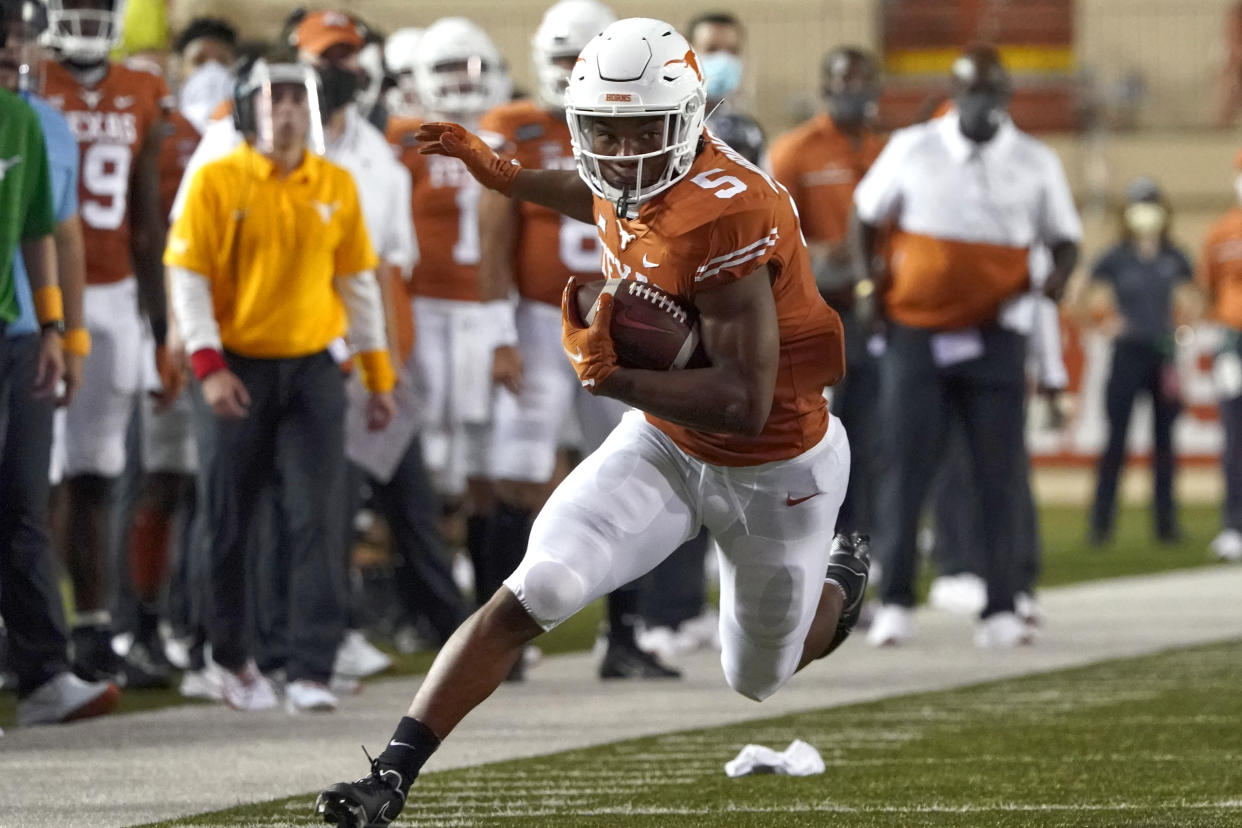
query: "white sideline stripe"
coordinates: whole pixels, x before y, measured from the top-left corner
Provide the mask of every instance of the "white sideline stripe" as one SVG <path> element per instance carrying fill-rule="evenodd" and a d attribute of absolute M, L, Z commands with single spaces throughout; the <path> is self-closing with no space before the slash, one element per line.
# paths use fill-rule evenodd
<path fill-rule="evenodd" d="M 731 261 L 725 262 L 706 272 L 695 276 L 695 283 L 711 277 L 719 273 L 722 269 L 746 262 L 760 257 L 766 253 L 767 247 L 774 246 L 776 239 L 772 239 L 765 248 L 759 250 Z"/>
<path fill-rule="evenodd" d="M 773 227 L 765 237 L 751 244 L 710 260 L 698 268 L 697 271 L 702 271 L 717 263 L 730 258 L 734 256 L 746 253 L 755 248 L 766 243 L 770 245 L 773 238 L 778 236 L 778 228 Z"/>

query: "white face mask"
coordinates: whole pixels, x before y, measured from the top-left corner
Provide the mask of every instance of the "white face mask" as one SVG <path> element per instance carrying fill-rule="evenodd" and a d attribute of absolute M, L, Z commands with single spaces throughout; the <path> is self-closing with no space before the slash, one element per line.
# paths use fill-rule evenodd
<path fill-rule="evenodd" d="M 1124 220 L 1131 233 L 1136 237 L 1150 239 L 1158 238 L 1164 229 L 1167 222 L 1167 215 L 1165 210 L 1161 205 L 1148 202 L 1139 202 L 1129 206 L 1125 211 Z"/>
<path fill-rule="evenodd" d="M 214 61 L 208 61 L 200 66 L 186 79 L 179 92 L 178 99 L 178 108 L 182 115 L 201 133 L 206 129 L 212 114 L 220 104 L 232 97 L 234 82 L 233 76 L 229 69 Z"/>

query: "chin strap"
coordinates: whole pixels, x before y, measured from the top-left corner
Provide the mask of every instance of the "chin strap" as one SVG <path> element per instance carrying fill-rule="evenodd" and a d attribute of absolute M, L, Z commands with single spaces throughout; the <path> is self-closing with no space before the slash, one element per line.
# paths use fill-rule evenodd
<path fill-rule="evenodd" d="M 622 189 L 622 193 L 617 203 L 618 218 L 627 218 L 631 191 L 629 186 L 627 185 Z"/>

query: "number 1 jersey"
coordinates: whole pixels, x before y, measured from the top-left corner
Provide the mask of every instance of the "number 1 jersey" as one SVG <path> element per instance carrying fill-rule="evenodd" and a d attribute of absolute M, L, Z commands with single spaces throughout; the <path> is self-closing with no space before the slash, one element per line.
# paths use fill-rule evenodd
<path fill-rule="evenodd" d="M 103 79 L 96 86 L 82 86 L 62 64 L 48 62 L 43 96 L 63 113 L 78 142 L 80 155 L 79 198 L 86 255 L 87 284 L 105 284 L 119 281 L 133 274 L 131 250 L 130 199 L 135 164 L 146 138 L 171 102 L 165 82 L 157 75 L 120 64 L 110 64 Z"/>

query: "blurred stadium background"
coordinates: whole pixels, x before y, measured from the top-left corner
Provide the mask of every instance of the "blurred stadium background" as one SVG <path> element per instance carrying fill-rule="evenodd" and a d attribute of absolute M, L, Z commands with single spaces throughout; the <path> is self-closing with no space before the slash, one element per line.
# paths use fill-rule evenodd
<path fill-rule="evenodd" d="M 886 83 L 879 119 L 885 128 L 898 128 L 926 115 L 947 89 L 949 65 L 963 43 L 995 42 L 1014 75 L 1018 90 L 1011 110 L 1018 126 L 1040 134 L 1061 156 L 1085 221 L 1083 263 L 1089 263 L 1117 238 L 1119 205 L 1127 182 L 1140 175 L 1152 176 L 1162 186 L 1175 211 L 1173 238 L 1195 253 L 1211 221 L 1233 203 L 1234 157 L 1239 147 L 1235 132 L 1221 122 L 1218 87 L 1229 58 L 1233 0 L 779 0 L 656 4 L 634 0 L 617 0 L 611 4 L 619 16 L 656 15 L 682 26 L 699 12 L 727 8 L 747 26 L 746 69 L 742 107 L 753 113 L 771 138 L 796 125 L 817 109 L 819 60 L 834 45 L 853 42 L 881 55 Z M 1038 466 L 1037 494 L 1042 502 L 1085 503 L 1091 494 L 1090 469 L 1102 446 L 1106 432 L 1102 395 L 1110 349 L 1106 336 L 1084 329 L 1067 318 L 1063 336 L 1070 377 L 1068 427 L 1054 431 L 1041 428 L 1046 418 L 1035 400 L 1029 441 Z M 533 89 L 528 40 L 547 4 L 542 0 L 357 0 L 338 4 L 385 32 L 404 26 L 424 26 L 444 15 L 462 15 L 481 22 L 505 54 L 518 89 Z M 1177 422 L 1176 443 L 1184 471 L 1177 484 L 1183 501 L 1217 501 L 1221 490 L 1216 464 L 1222 444 L 1210 379 L 1210 357 L 1218 346 L 1210 328 L 1187 327 L 1179 332 L 1179 365 L 1186 410 Z M 194 16 L 214 13 L 236 22 L 245 38 L 274 37 L 293 4 L 266 0 L 135 0 L 127 7 L 127 52 L 163 48 L 169 36 Z M 1132 461 L 1144 460 L 1151 442 L 1150 407 L 1141 401 L 1131 424 Z M 1122 492 L 1130 502 L 1147 499 L 1148 484 L 1133 461 Z"/>

